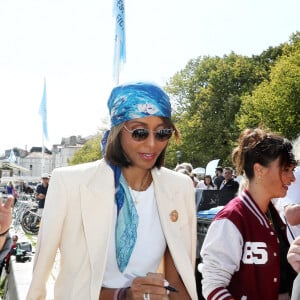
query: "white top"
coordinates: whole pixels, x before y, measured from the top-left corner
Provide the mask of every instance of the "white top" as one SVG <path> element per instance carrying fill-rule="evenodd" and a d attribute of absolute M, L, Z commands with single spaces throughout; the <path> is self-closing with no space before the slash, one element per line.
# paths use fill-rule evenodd
<path fill-rule="evenodd" d="M 103 287 L 112 288 L 117 288 L 131 286 L 131 283 L 134 277 L 139 276 L 144 276 L 149 272 L 156 272 L 166 249 L 166 242 L 161 225 L 156 203 L 153 182 L 146 191 L 136 192 L 138 191 L 131 191 L 132 195 L 138 201 L 136 207 L 139 218 L 137 233 L 137 240 L 128 264 L 123 273 L 119 271 L 117 264 L 115 252 L 115 227 L 117 212 L 117 207 L 115 204 L 114 220 L 114 224 L 111 235 L 108 256 L 107 264 L 102 285 Z"/>
<path fill-rule="evenodd" d="M 205 190 L 213 190 L 216 189 L 212 186 L 211 185 L 207 186 L 202 179 L 199 183 L 198 183 L 196 188 L 197 188 Z"/>

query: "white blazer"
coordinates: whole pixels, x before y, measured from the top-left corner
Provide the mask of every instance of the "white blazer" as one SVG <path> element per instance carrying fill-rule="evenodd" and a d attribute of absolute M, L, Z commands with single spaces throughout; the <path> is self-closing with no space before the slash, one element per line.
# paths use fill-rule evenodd
<path fill-rule="evenodd" d="M 32 280 L 26 300 L 44 300 L 46 296 L 46 283 L 52 268 L 58 248 L 61 254 L 60 261 L 61 268 L 56 280 L 54 290 L 55 300 L 98 300 L 106 265 L 108 248 L 113 221 L 114 201 L 114 187 L 113 172 L 104 160 L 95 162 L 57 169 L 53 171 L 48 190 L 35 255 Z M 197 235 L 196 230 L 195 196 L 192 182 L 188 176 L 163 168 L 158 169 L 154 168 L 152 172 L 156 200 L 164 235 L 178 271 L 187 289 L 191 299 L 198 299 L 194 274 Z M 179 213 L 177 221 L 172 220 L 170 213 L 175 210 Z"/>

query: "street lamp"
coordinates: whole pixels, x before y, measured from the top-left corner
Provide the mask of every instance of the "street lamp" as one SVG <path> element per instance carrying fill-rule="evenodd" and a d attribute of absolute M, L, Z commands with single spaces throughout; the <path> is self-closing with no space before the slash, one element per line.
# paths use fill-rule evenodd
<path fill-rule="evenodd" d="M 179 151 L 176 151 L 177 161 L 177 165 L 181 164 L 180 163 L 181 157 L 182 155 L 181 151 L 177 150 Z"/>

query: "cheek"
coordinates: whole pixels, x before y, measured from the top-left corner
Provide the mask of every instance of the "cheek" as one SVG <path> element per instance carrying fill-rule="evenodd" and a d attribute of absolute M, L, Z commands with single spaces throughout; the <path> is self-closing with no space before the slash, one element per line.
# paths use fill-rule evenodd
<path fill-rule="evenodd" d="M 270 185 L 272 188 L 272 186 L 276 188 L 276 186 L 280 186 L 279 185 L 281 186 L 281 183 L 284 182 L 284 177 L 279 174 L 278 175 L 272 174 L 274 175 L 270 175 L 269 180 Z"/>
<path fill-rule="evenodd" d="M 291 173 L 287 172 L 283 172 L 281 176 L 282 182 L 285 183 L 290 183 L 292 181 L 293 175 Z"/>
<path fill-rule="evenodd" d="M 127 154 L 130 154 L 131 151 L 135 149 L 136 145 L 137 144 L 133 141 L 129 139 L 123 138 L 121 136 L 121 140 L 120 140 L 123 151 Z M 121 149 L 120 150 L 121 152 Z"/>
<path fill-rule="evenodd" d="M 156 149 L 155 148 L 155 152 L 159 155 L 158 156 L 167 148 L 168 144 L 168 142 L 163 142 L 165 143 L 159 143 Z"/>

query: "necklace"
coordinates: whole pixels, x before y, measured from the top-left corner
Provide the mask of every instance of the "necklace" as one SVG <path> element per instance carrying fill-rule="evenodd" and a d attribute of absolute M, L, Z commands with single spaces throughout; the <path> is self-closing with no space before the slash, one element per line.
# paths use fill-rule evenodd
<path fill-rule="evenodd" d="M 150 173 L 151 172 L 147 172 L 147 173 L 144 177 L 138 190 L 138 191 L 133 190 L 131 187 L 129 187 L 132 193 L 134 200 L 135 205 L 137 205 L 139 203 L 139 199 L 138 199 L 140 196 L 142 191 L 144 191 L 144 187 L 145 188 L 148 181 L 148 180 Z"/>

